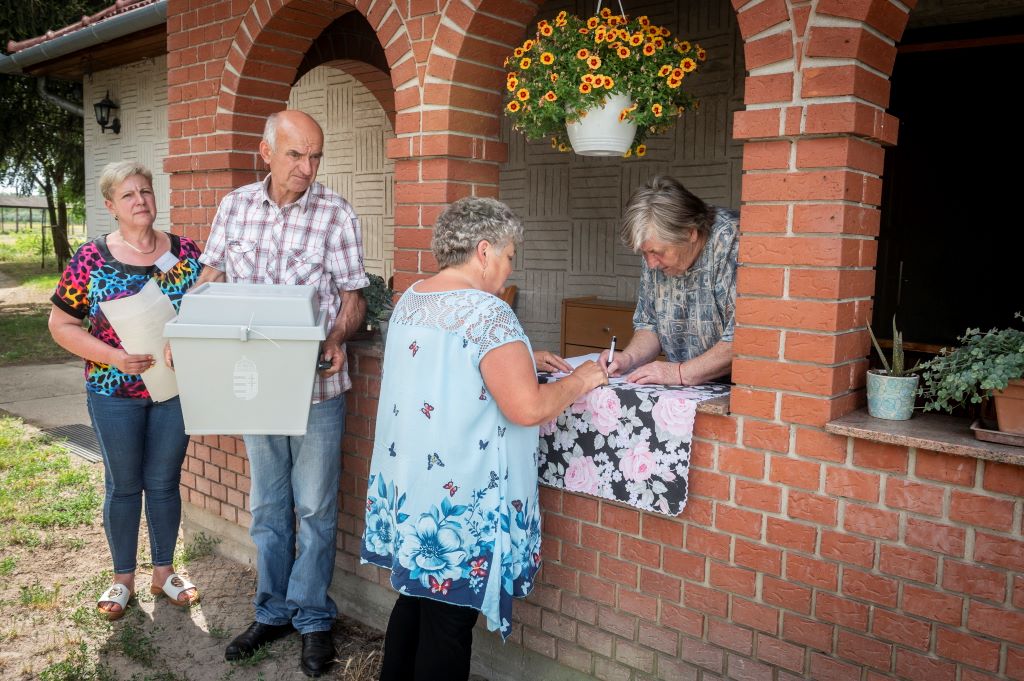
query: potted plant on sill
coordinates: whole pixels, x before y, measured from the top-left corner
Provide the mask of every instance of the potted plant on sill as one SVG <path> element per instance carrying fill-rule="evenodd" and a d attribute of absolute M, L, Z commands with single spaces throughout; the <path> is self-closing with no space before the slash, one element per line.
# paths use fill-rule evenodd
<path fill-rule="evenodd" d="M 378 328 L 381 332 L 382 340 L 386 341 L 387 327 L 394 308 L 393 302 L 395 292 L 385 281 L 381 276 L 375 274 L 367 273 L 371 285 L 361 290 L 367 303 L 366 319 L 365 321 L 367 332 Z"/>
<path fill-rule="evenodd" d="M 978 329 L 969 329 L 958 340 L 961 345 L 951 350 L 945 348 L 923 366 L 921 394 L 926 398 L 925 410 L 942 410 L 950 412 L 956 407 L 970 403 L 977 404 L 989 397 L 993 397 L 999 430 L 1008 433 L 1024 435 L 1024 336 L 1024 330 L 1009 327 L 982 332 Z M 1024 319 L 1019 311 L 1014 317 Z"/>
<path fill-rule="evenodd" d="M 872 417 L 891 420 L 907 420 L 912 416 L 919 379 L 917 373 L 921 367 L 920 363 L 909 369 L 905 369 L 905 362 L 902 333 L 897 330 L 894 316 L 893 321 L 893 343 L 891 364 L 887 359 L 870 325 L 867 327 L 871 340 L 884 368 L 880 369 L 869 369 L 867 373 L 867 388 L 868 410 Z"/>
<path fill-rule="evenodd" d="M 695 100 L 683 86 L 684 80 L 694 73 L 707 54 L 699 45 L 673 38 L 667 29 L 651 24 L 646 15 L 632 19 L 605 8 L 587 19 L 561 12 L 551 21 L 539 21 L 535 37 L 527 40 L 504 61 L 508 70 L 506 113 L 516 130 L 532 140 L 548 138 L 555 149 L 589 155 L 643 156 L 646 152 L 645 138 L 650 134 L 665 132 L 684 111 L 695 106 Z M 608 122 L 612 131 L 602 129 L 590 135 L 590 128 Z"/>

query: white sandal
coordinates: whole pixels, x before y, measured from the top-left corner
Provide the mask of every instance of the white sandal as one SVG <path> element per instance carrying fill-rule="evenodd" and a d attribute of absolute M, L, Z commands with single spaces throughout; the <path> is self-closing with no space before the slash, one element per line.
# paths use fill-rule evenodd
<path fill-rule="evenodd" d="M 97 601 L 97 611 L 99 615 L 105 618 L 109 621 L 113 621 L 120 618 L 125 614 L 128 601 L 132 598 L 133 594 L 126 585 L 118 583 L 114 583 L 101 595 Z M 107 610 L 100 607 L 104 603 L 112 603 L 120 606 L 120 610 L 116 611 Z"/>
<path fill-rule="evenodd" d="M 199 602 L 199 592 L 195 585 L 187 579 L 182 577 L 176 573 L 171 573 L 165 581 L 162 587 L 155 584 L 151 585 L 151 593 L 157 595 L 162 594 L 168 597 L 171 603 L 183 607 L 188 607 Z M 179 599 L 182 593 L 194 588 L 195 592 L 191 599 L 183 601 Z"/>

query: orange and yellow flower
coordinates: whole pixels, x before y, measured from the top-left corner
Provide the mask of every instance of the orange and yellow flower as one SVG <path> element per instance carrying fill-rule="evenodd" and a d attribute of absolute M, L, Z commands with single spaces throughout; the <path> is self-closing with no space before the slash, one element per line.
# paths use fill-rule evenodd
<path fill-rule="evenodd" d="M 656 103 L 652 105 L 652 113 L 657 117 L 661 117 L 663 113 L 663 108 L 660 103 Z"/>
<path fill-rule="evenodd" d="M 556 72 L 552 72 L 550 75 L 550 79 L 552 83 L 553 83 L 557 82 L 559 78 L 559 74 Z"/>
<path fill-rule="evenodd" d="M 643 47 L 642 51 L 645 56 L 650 56 L 655 55 L 656 49 L 652 43 L 646 43 Z"/>
<path fill-rule="evenodd" d="M 514 92 L 518 86 L 518 79 L 512 78 L 507 81 L 506 87 L 509 92 Z"/>
<path fill-rule="evenodd" d="M 668 65 L 662 65 L 658 72 L 658 77 L 665 77 L 672 71 L 672 67 Z"/>
<path fill-rule="evenodd" d="M 689 52 L 691 49 L 691 45 L 688 41 L 684 41 L 677 42 L 676 49 L 681 53 Z"/>
<path fill-rule="evenodd" d="M 598 56 L 594 55 L 587 58 L 587 65 L 591 70 L 595 70 L 601 67 L 602 61 Z"/>
<path fill-rule="evenodd" d="M 590 55 L 589 51 L 585 48 L 580 48 L 576 53 L 576 57 L 581 60 L 586 60 Z"/>
<path fill-rule="evenodd" d="M 644 27 L 646 27 L 651 24 L 650 23 L 649 18 L 645 15 L 643 15 L 639 17 L 638 16 L 637 20 L 640 25 Z"/>
<path fill-rule="evenodd" d="M 552 35 L 554 31 L 553 27 L 550 25 L 545 25 L 539 28 L 539 31 L 542 36 L 548 37 Z"/>
<path fill-rule="evenodd" d="M 556 17 L 556 21 L 566 21 L 568 16 L 567 11 L 564 10 L 559 12 L 559 13 Z"/>
<path fill-rule="evenodd" d="M 523 43 L 523 47 L 524 51 L 528 51 L 532 48 L 534 44 L 534 40 L 532 39 L 528 39 Z"/>
<path fill-rule="evenodd" d="M 639 158 L 646 154 L 647 148 L 645 144 L 639 144 L 636 148 L 636 154 Z"/>
<path fill-rule="evenodd" d="M 529 90 L 525 88 L 521 88 L 516 92 L 516 96 L 519 100 L 524 101 L 529 100 L 530 96 Z"/>
<path fill-rule="evenodd" d="M 674 68 L 670 74 L 671 78 L 677 79 L 681 80 L 684 76 L 684 71 L 680 68 Z"/>
<path fill-rule="evenodd" d="M 687 57 L 680 60 L 680 66 L 682 70 L 687 73 L 691 72 L 697 68 L 697 63 L 691 58 Z"/>
<path fill-rule="evenodd" d="M 590 29 L 596 28 L 600 23 L 598 17 L 589 17 L 586 23 L 586 27 Z"/>
<path fill-rule="evenodd" d="M 589 29 L 588 29 L 584 27 L 580 27 L 578 30 L 578 33 L 585 35 L 589 33 Z"/>
<path fill-rule="evenodd" d="M 637 33 L 630 36 L 629 41 L 630 45 L 634 46 L 638 46 L 642 44 L 644 39 L 641 33 Z"/>
<path fill-rule="evenodd" d="M 608 19 L 612 14 L 611 9 L 607 7 L 601 9 L 600 13 L 600 17 L 604 19 Z"/>
<path fill-rule="evenodd" d="M 659 36 L 654 38 L 653 41 L 655 47 L 660 50 L 665 47 L 665 42 L 663 38 Z"/>
<path fill-rule="evenodd" d="M 560 143 L 558 146 L 558 151 L 562 152 L 566 152 L 570 150 L 568 145 L 564 143 Z"/>
<path fill-rule="evenodd" d="M 515 100 L 511 100 L 507 105 L 507 110 L 512 113 L 516 113 L 520 111 L 521 107 L 520 103 Z"/>
<path fill-rule="evenodd" d="M 617 52 L 617 56 L 621 59 L 625 59 L 629 57 L 631 53 L 628 47 L 623 46 L 618 48 Z"/>
<path fill-rule="evenodd" d="M 604 76 L 604 85 L 605 89 L 610 89 L 614 88 L 615 82 L 613 78 L 609 76 Z"/>
<path fill-rule="evenodd" d="M 521 47 L 516 47 L 513 51 L 513 56 L 517 59 L 523 56 L 524 52 L 523 48 Z"/>
<path fill-rule="evenodd" d="M 594 35 L 594 39 L 595 43 L 599 43 L 604 41 L 606 33 L 605 27 L 600 27 L 595 30 Z"/>
<path fill-rule="evenodd" d="M 549 52 L 545 52 L 541 54 L 540 59 L 541 63 L 545 65 L 549 65 L 553 63 L 555 59 L 554 55 Z"/>
<path fill-rule="evenodd" d="M 681 79 L 676 79 L 671 77 L 667 79 L 667 84 L 669 88 L 674 89 L 678 88 L 683 80 Z"/>
<path fill-rule="evenodd" d="M 696 50 L 697 58 L 701 61 L 705 61 L 707 55 L 706 50 L 697 46 Z"/>
<path fill-rule="evenodd" d="M 523 57 L 519 63 L 520 68 L 524 70 L 528 70 L 531 66 L 532 62 L 531 58 L 527 57 Z"/>
<path fill-rule="evenodd" d="M 586 73 L 581 78 L 581 82 L 593 85 L 595 77 L 594 74 Z"/>
<path fill-rule="evenodd" d="M 557 100 L 557 95 L 553 91 L 549 90 L 545 94 L 543 98 L 547 101 L 550 102 Z"/>
<path fill-rule="evenodd" d="M 592 86 L 588 83 L 582 82 L 579 86 L 579 92 L 583 94 L 587 94 L 591 92 Z"/>

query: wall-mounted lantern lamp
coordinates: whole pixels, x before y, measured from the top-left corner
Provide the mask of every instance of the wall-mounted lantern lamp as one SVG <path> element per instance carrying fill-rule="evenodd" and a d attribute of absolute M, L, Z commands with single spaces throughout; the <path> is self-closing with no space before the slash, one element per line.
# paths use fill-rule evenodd
<path fill-rule="evenodd" d="M 111 116 L 114 110 L 119 108 L 109 97 L 109 90 L 106 95 L 100 102 L 94 104 L 94 108 L 96 120 L 101 128 L 101 133 L 107 129 L 111 129 L 114 134 L 118 134 L 121 128 L 120 120 L 115 117 L 111 120 Z"/>

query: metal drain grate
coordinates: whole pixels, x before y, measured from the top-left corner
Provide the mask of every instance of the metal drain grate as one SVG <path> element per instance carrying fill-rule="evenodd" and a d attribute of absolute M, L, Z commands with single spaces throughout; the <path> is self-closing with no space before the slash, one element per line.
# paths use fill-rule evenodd
<path fill-rule="evenodd" d="M 98 462 L 102 460 L 98 441 L 91 426 L 83 424 L 71 424 L 46 429 L 42 432 L 63 440 L 60 444 L 70 452 L 90 462 Z"/>

